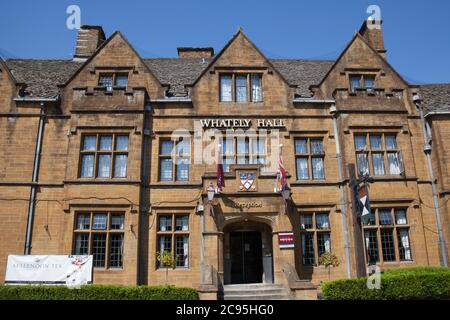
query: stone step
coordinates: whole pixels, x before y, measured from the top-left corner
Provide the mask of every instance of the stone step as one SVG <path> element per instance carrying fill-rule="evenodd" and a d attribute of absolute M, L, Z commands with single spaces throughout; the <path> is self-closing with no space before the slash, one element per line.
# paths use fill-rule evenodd
<path fill-rule="evenodd" d="M 289 298 L 286 294 L 282 293 L 280 294 L 246 294 L 226 295 L 222 298 L 225 300 L 289 300 Z"/>
<path fill-rule="evenodd" d="M 268 288 L 266 289 L 251 290 L 247 289 L 236 290 L 238 289 L 228 290 L 224 291 L 224 295 L 251 295 L 270 294 L 286 294 L 286 291 L 283 287 L 282 289 L 276 288 Z"/>
<path fill-rule="evenodd" d="M 225 300 L 289 300 L 289 296 L 287 288 L 283 285 L 279 284 L 237 284 L 233 285 L 224 285 L 223 290 L 221 297 Z"/>
<path fill-rule="evenodd" d="M 261 290 L 270 290 L 281 289 L 285 289 L 285 285 L 271 284 L 241 284 L 237 285 L 223 285 L 224 291 L 229 291 L 250 290 L 256 290 L 254 291 Z"/>

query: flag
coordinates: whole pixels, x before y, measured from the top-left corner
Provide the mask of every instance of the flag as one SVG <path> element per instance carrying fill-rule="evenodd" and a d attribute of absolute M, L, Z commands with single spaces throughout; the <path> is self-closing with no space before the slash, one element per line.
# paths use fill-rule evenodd
<path fill-rule="evenodd" d="M 280 152 L 278 166 L 278 172 L 277 181 L 279 181 L 279 191 L 283 191 L 286 187 L 286 171 L 284 167 L 281 148 L 280 146 Z"/>
<path fill-rule="evenodd" d="M 363 224 L 367 224 L 369 222 L 370 218 L 370 202 L 369 200 L 367 187 L 365 183 L 359 186 L 358 185 L 357 199 L 358 201 L 359 213 L 361 217 L 361 222 L 362 220 Z"/>
<path fill-rule="evenodd" d="M 217 166 L 217 191 L 220 192 L 221 192 L 223 187 L 225 187 L 224 177 L 223 166 L 221 163 L 218 163 Z"/>

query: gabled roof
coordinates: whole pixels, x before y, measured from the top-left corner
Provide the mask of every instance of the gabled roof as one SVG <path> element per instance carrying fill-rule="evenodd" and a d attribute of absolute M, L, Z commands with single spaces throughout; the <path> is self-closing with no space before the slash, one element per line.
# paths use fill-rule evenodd
<path fill-rule="evenodd" d="M 147 66 L 139 54 L 129 42 L 125 36 L 119 31 L 115 31 L 110 37 L 99 46 L 96 50 L 70 77 L 64 84 L 64 86 L 67 86 L 85 66 L 89 64 L 101 51 L 104 48 L 112 41 L 115 37 L 120 36 L 125 42 L 133 52 L 137 56 L 144 66 L 148 67 Z M 149 69 L 147 70 L 153 75 L 152 71 Z M 155 77 L 157 80 L 156 76 Z"/>
<path fill-rule="evenodd" d="M 419 90 L 422 102 L 423 107 L 426 113 L 435 112 L 450 112 L 450 83 L 445 83 L 441 84 L 429 84 L 421 85 Z"/>
<path fill-rule="evenodd" d="M 55 98 L 59 92 L 58 86 L 66 84 L 87 64 L 116 36 L 120 35 L 142 62 L 161 84 L 169 87 L 167 91 L 169 96 L 187 96 L 188 92 L 187 87 L 192 86 L 220 56 L 238 35 L 242 35 L 260 54 L 274 70 L 285 80 L 287 84 L 295 88 L 297 96 L 306 97 L 311 97 L 312 93 L 308 87 L 320 85 L 356 39 L 363 41 L 374 54 L 380 57 L 384 63 L 393 70 L 404 83 L 409 85 L 384 58 L 373 48 L 366 41 L 360 34 L 356 33 L 340 55 L 337 60 L 272 59 L 267 59 L 243 32 L 240 28 L 233 37 L 218 54 L 210 58 L 148 58 L 142 59 L 124 36 L 118 31 L 112 34 L 96 51 L 87 61 L 83 63 L 70 60 L 47 59 L 43 60 L 35 59 L 8 59 L 3 62 L 8 68 L 13 79 L 19 84 L 24 83 L 27 87 L 25 92 L 29 97 L 40 98 Z M 435 110 L 444 108 L 450 109 L 449 104 L 450 97 L 449 88 L 450 84 L 424 85 L 420 86 L 423 96 L 424 103 L 429 110 Z"/>
<path fill-rule="evenodd" d="M 27 59 L 7 59 L 5 63 L 18 82 L 27 84 L 26 93 L 31 97 L 50 98 L 58 96 L 58 85 L 63 85 L 74 76 L 75 72 L 80 69 L 83 63 L 70 60 L 49 60 Z M 185 86 L 191 85 L 206 68 L 212 59 L 210 58 L 145 58 L 143 61 L 156 77 L 162 85 L 169 85 L 168 94 L 175 96 L 187 96 L 187 91 Z M 333 61 L 317 60 L 283 59 L 270 59 L 270 61 L 277 70 L 282 74 L 289 84 L 296 87 L 297 94 L 306 97 L 312 96 L 308 86 L 318 83 L 333 63 Z"/>
<path fill-rule="evenodd" d="M 209 68 L 220 58 L 227 49 L 238 37 L 239 36 L 241 36 L 262 56 L 268 63 L 283 80 L 289 85 L 289 83 L 281 73 L 275 68 L 271 62 L 259 49 L 246 35 L 243 31 L 242 28 L 239 28 L 232 38 L 231 38 L 218 54 L 213 57 L 209 64 L 201 73 L 197 78 L 191 85 L 195 85 Z"/>
<path fill-rule="evenodd" d="M 319 87 L 325 80 L 339 62 L 355 41 L 357 39 L 359 39 L 368 46 L 369 50 L 370 50 L 384 62 L 397 76 L 406 86 L 409 86 L 409 84 L 389 63 L 377 50 L 372 47 L 362 35 L 358 32 L 357 31 L 345 48 L 334 62 L 327 72 L 318 84 Z"/>

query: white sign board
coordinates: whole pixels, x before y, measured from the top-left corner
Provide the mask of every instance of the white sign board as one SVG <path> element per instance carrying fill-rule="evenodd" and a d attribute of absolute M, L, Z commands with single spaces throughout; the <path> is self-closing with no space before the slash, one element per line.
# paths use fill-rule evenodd
<path fill-rule="evenodd" d="M 92 283 L 92 273 L 93 261 L 92 256 L 82 255 L 84 256 L 64 255 L 9 255 L 7 265 L 5 280 L 5 284 L 11 284 L 15 285 L 22 284 L 64 284 L 73 286 Z"/>

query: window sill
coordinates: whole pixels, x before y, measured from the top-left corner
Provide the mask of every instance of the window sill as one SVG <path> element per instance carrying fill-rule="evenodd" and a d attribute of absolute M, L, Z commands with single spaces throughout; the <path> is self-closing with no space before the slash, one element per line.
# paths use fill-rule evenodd
<path fill-rule="evenodd" d="M 93 267 L 94 271 L 99 272 L 123 272 L 124 270 L 124 268 L 109 268 L 97 267 Z"/>
<path fill-rule="evenodd" d="M 187 272 L 185 271 L 190 271 L 190 267 L 178 267 L 174 268 L 170 267 L 168 269 L 172 271 L 182 271 Z M 166 272 L 167 268 L 162 267 L 158 267 L 157 269 L 156 267 L 156 272 Z"/>
<path fill-rule="evenodd" d="M 386 181 L 416 181 L 419 179 L 416 177 L 407 177 L 400 175 L 384 175 L 382 176 L 371 176 L 375 182 L 377 181 L 381 182 Z"/>
<path fill-rule="evenodd" d="M 78 178 L 80 179 L 72 180 L 64 180 L 63 183 L 68 184 L 140 184 L 140 180 L 130 180 L 127 178 L 117 178 L 105 179 L 85 178 Z"/>
<path fill-rule="evenodd" d="M 203 185 L 202 183 L 185 181 L 157 181 L 159 182 L 151 183 L 148 185 L 151 187 L 163 187 L 161 188 L 168 187 L 200 187 Z"/>
<path fill-rule="evenodd" d="M 293 182 L 292 181 L 291 186 L 322 186 L 327 185 L 332 186 L 337 185 L 340 183 L 338 182 L 333 182 L 325 180 L 297 180 Z"/>

